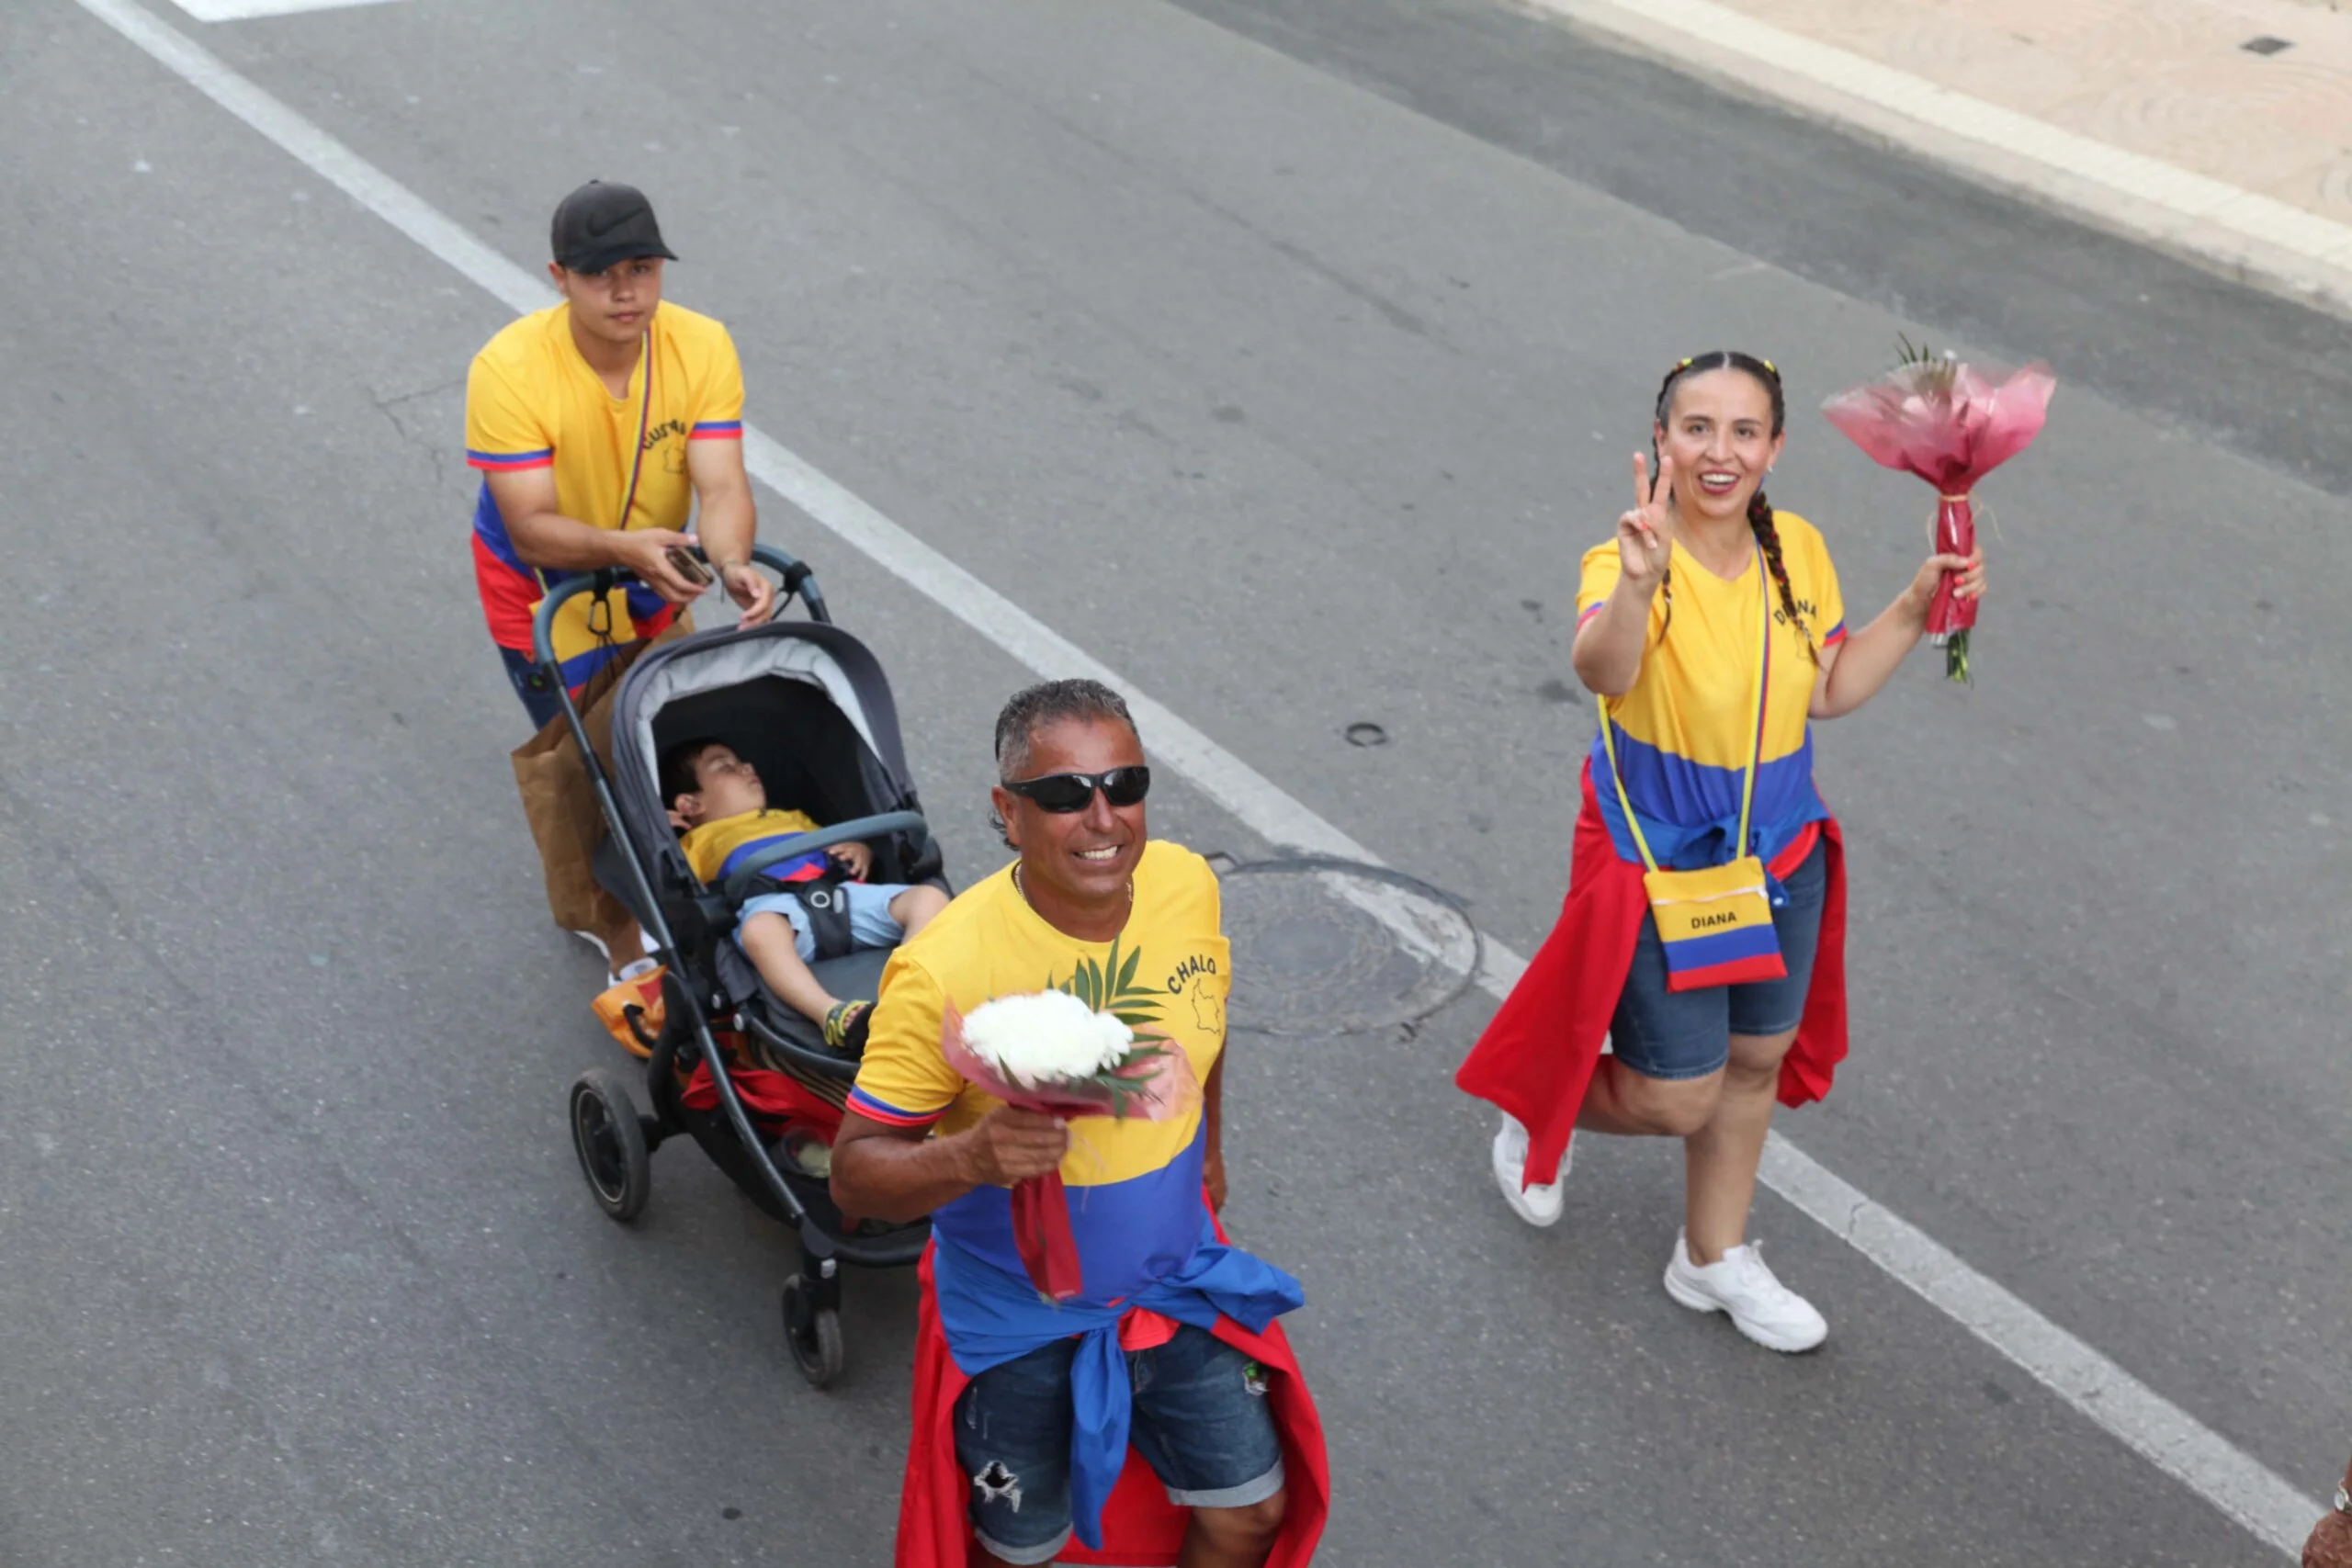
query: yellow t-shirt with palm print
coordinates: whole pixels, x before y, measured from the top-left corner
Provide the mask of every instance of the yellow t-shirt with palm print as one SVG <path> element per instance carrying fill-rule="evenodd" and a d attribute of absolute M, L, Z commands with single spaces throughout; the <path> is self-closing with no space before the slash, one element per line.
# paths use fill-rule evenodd
<path fill-rule="evenodd" d="M 973 886 L 894 954 L 883 976 L 849 1111 L 888 1125 L 961 1132 L 1001 1104 L 947 1066 L 939 1044 L 945 1003 L 967 1014 L 994 998 L 1061 987 L 1182 1048 L 1204 1084 L 1224 1046 L 1231 965 L 1216 874 L 1202 857 L 1172 842 L 1152 841 L 1137 863 L 1132 912 L 1115 941 L 1094 943 L 1064 934 L 1037 915 L 1012 884 L 1010 865 Z M 1061 1168 L 1091 1296 L 1117 1281 L 1148 1280 L 1190 1254 L 1201 1232 L 1202 1113 L 1198 1107 L 1163 1122 L 1093 1116 L 1071 1121 L 1072 1145 Z M 1012 1273 L 1023 1270 L 1012 1237 L 1007 1189 L 982 1187 L 934 1213 L 934 1234 Z"/>

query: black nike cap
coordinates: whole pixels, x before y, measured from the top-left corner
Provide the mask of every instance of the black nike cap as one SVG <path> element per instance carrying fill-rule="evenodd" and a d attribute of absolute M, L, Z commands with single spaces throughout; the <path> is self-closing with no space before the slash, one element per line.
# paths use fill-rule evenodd
<path fill-rule="evenodd" d="M 568 270 L 597 274 L 622 261 L 643 257 L 678 258 L 663 243 L 651 205 L 639 189 L 624 184 L 593 181 L 570 193 L 556 209 L 551 226 L 551 258 Z"/>

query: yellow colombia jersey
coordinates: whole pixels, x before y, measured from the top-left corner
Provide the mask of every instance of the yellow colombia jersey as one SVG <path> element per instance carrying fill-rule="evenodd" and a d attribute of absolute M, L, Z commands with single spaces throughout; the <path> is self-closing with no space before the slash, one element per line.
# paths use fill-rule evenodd
<path fill-rule="evenodd" d="M 597 527 L 685 528 L 694 501 L 685 452 L 690 440 L 741 440 L 744 391 L 739 357 L 725 326 L 710 318 L 663 301 L 647 327 L 647 344 L 623 397 L 616 398 L 582 357 L 571 337 L 568 303 L 530 313 L 508 324 L 475 356 L 468 379 L 466 446 L 469 465 L 486 473 L 552 468 L 560 513 Z M 543 595 L 537 575 L 517 558 L 485 479 L 474 518 L 477 577 L 493 639 L 502 647 L 530 649 L 532 605 Z M 659 615 L 659 600 L 643 594 L 631 604 L 642 620 Z M 577 649 L 558 647 L 574 685 L 590 672 L 570 667 Z M 616 641 L 629 640 L 629 620 L 616 615 Z M 619 514 L 634 477 L 635 491 L 626 523 Z M 573 601 L 585 626 L 586 600 Z M 545 572 L 549 583 L 566 574 Z"/>
<path fill-rule="evenodd" d="M 1770 862 L 1812 842 L 1812 826 L 1827 815 L 1814 784 L 1809 709 L 1818 670 L 1807 651 L 1806 633 L 1816 649 L 1835 646 L 1846 637 L 1842 597 L 1830 555 L 1819 531 L 1794 513 L 1777 511 L 1776 527 L 1804 632 L 1789 623 L 1777 590 L 1753 551 L 1740 577 L 1727 581 L 1705 569 L 1677 542 L 1671 552 L 1671 621 L 1665 592 L 1654 597 L 1641 671 L 1631 692 L 1607 704 L 1627 793 L 1659 864 L 1691 869 L 1733 859 L 1743 779 L 1751 756 L 1760 751 L 1751 826 L 1755 850 Z M 1600 611 L 1623 574 L 1619 547 L 1613 539 L 1585 553 L 1577 601 L 1579 627 Z M 1623 859 L 1639 858 L 1609 782 L 1609 761 L 1597 734 L 1590 756 L 1596 795 Z M 1749 728 L 1766 600 L 1773 618 L 1770 680 L 1760 748 Z"/>
<path fill-rule="evenodd" d="M 708 821 L 684 833 L 680 844 L 696 878 L 707 886 L 718 884 L 741 861 L 775 841 L 793 835 L 816 831 L 820 824 L 797 810 L 768 808 Z M 794 880 L 804 863 L 820 871 L 827 857 L 820 850 L 801 862 L 786 861 L 767 868 L 766 874 L 779 881 Z"/>
<path fill-rule="evenodd" d="M 966 1013 L 994 998 L 1066 985 L 1079 971 L 1101 978 L 1105 1010 L 1150 1015 L 1137 1029 L 1181 1045 L 1203 1084 L 1223 1051 L 1230 964 L 1216 875 L 1203 858 L 1170 841 L 1151 841 L 1137 864 L 1133 911 L 1116 942 L 1091 942 L 1067 936 L 1038 917 L 1013 886 L 1009 866 L 970 888 L 893 955 L 884 977 L 849 1110 L 890 1125 L 961 1132 L 1000 1104 L 947 1067 L 938 1044 L 944 1001 Z M 1147 1280 L 1188 1257 L 1200 1237 L 1201 1118 L 1198 1109 L 1166 1122 L 1092 1117 L 1072 1121 L 1072 1145 L 1061 1167 L 1091 1296 L 1122 1280 Z M 1007 1189 L 982 1187 L 934 1213 L 935 1234 L 1016 1275 L 1023 1270 L 1012 1236 Z"/>

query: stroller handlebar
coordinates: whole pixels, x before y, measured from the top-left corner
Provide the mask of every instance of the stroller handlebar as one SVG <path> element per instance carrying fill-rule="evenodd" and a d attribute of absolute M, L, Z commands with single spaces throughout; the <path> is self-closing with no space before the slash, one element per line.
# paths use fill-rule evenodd
<path fill-rule="evenodd" d="M 533 657 L 543 666 L 556 665 L 551 635 L 556 614 L 564 604 L 582 593 L 601 594 L 641 581 L 633 573 L 614 567 L 573 574 L 554 586 L 535 610 L 533 628 Z M 785 550 L 763 543 L 754 543 L 751 553 L 752 563 L 771 569 L 781 580 L 770 619 L 782 615 L 796 593 L 803 601 L 812 620 L 830 624 L 831 617 L 811 568 Z M 696 560 L 707 562 L 699 543 L 692 551 Z"/>
<path fill-rule="evenodd" d="M 741 904 L 753 891 L 769 867 L 845 842 L 862 841 L 900 832 L 927 832 L 927 822 L 919 813 L 900 810 L 855 818 L 795 836 L 759 851 L 726 879 L 719 891 L 730 906 Z"/>

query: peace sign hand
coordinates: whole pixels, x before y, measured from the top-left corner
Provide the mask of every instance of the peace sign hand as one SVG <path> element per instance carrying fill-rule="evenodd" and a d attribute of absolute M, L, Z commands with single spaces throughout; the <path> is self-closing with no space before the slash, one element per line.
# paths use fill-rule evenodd
<path fill-rule="evenodd" d="M 1634 506 L 1621 515 L 1616 528 L 1623 577 L 1637 588 L 1653 589 L 1662 580 L 1669 563 L 1673 529 L 1668 503 L 1674 474 L 1673 458 L 1661 457 L 1656 486 L 1650 482 L 1646 459 L 1637 452 L 1633 458 Z"/>

